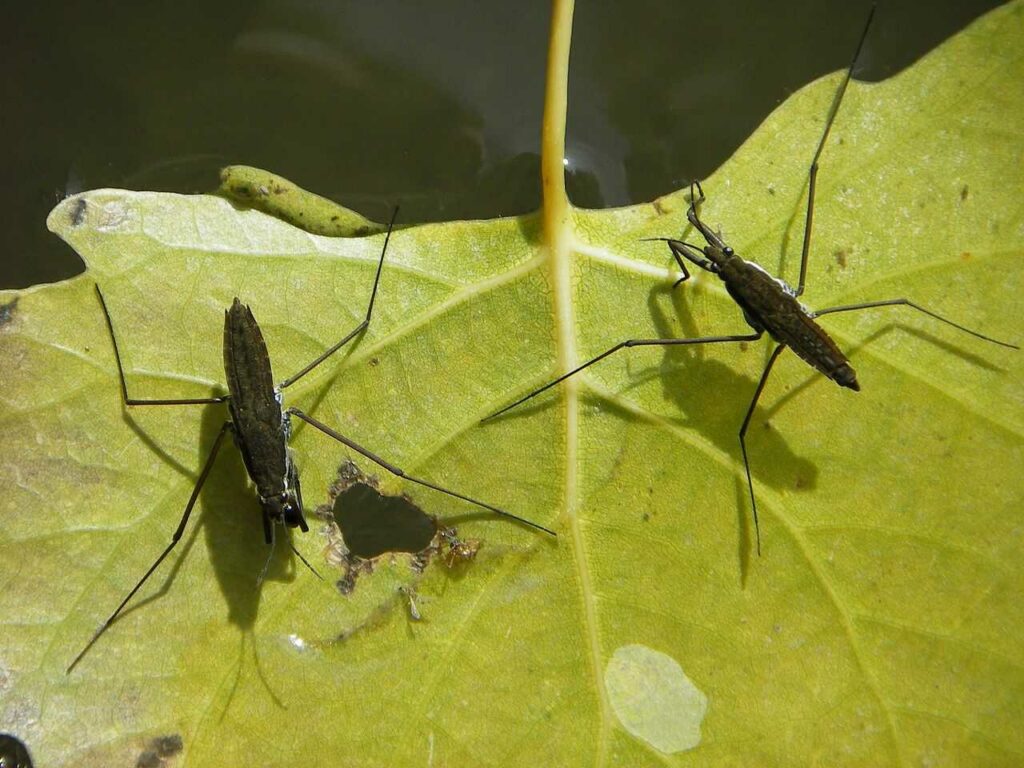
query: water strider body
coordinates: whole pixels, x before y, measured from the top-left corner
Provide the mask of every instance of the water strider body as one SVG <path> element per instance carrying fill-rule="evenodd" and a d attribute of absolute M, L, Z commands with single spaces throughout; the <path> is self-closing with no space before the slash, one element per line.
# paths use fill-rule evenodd
<path fill-rule="evenodd" d="M 759 521 L 745 437 L 757 403 L 774 364 L 783 350 L 789 347 L 803 360 L 839 385 L 856 391 L 860 389 L 855 372 L 843 352 L 816 320 L 823 315 L 891 306 L 905 306 L 985 341 L 1014 349 L 1018 347 L 971 330 L 905 298 L 896 298 L 852 304 L 811 311 L 798 300 L 804 291 L 812 229 L 818 162 L 868 32 L 874 12 L 872 7 L 852 60 L 837 90 L 809 170 L 808 197 L 798 286 L 794 289 L 782 280 L 771 275 L 758 265 L 742 258 L 699 218 L 697 207 L 706 199 L 699 181 L 691 184 L 691 201 L 687 211 L 687 220 L 702 236 L 706 244 L 699 246 L 674 238 L 654 238 L 667 243 L 683 274 L 676 285 L 690 279 L 687 261 L 717 276 L 724 282 L 727 292 L 740 308 L 754 333 L 679 339 L 626 339 L 484 419 L 489 421 L 622 349 L 645 346 L 673 346 L 756 341 L 766 332 L 778 343 L 770 355 L 749 405 L 738 434 L 751 504 L 758 554 L 760 550 Z"/>
<path fill-rule="evenodd" d="M 224 338 L 224 364 L 229 394 L 227 399 L 230 417 L 222 429 L 233 432 L 247 472 L 255 487 L 261 505 L 264 534 L 267 543 L 272 543 L 276 523 L 309 531 L 304 515 L 298 472 L 291 452 L 287 445 L 291 429 L 289 414 L 282 409 L 281 391 L 275 386 L 268 352 L 260 329 L 250 309 L 236 297 L 230 309 L 225 311 Z"/>
<path fill-rule="evenodd" d="M 691 343 L 722 341 L 751 341 L 759 339 L 766 332 L 778 343 L 768 359 L 738 434 L 743 458 L 759 552 L 760 540 L 757 510 L 745 438 L 754 410 L 775 362 L 783 350 L 790 348 L 803 360 L 840 386 L 856 391 L 861 390 L 855 372 L 845 355 L 817 320 L 822 315 L 890 306 L 906 306 L 985 341 L 1017 350 L 1016 345 L 989 337 L 950 320 L 906 298 L 898 298 L 856 303 L 812 311 L 798 301 L 804 290 L 810 230 L 813 213 L 813 182 L 805 229 L 805 237 L 799 285 L 795 290 L 784 281 L 769 274 L 758 265 L 742 258 L 699 218 L 697 207 L 705 198 L 701 185 L 696 181 L 691 188 L 691 202 L 687 212 L 688 221 L 698 230 L 707 243 L 703 248 L 679 240 L 665 239 L 684 272 L 683 281 L 689 277 L 682 260 L 687 260 L 716 275 L 724 282 L 727 291 L 743 312 L 746 321 L 754 331 L 751 335 L 685 340 Z M 817 169 L 817 154 L 812 169 L 812 180 Z"/>
<path fill-rule="evenodd" d="M 742 310 L 747 322 L 756 333 L 743 339 L 756 340 L 765 332 L 781 345 L 791 349 L 806 362 L 839 385 L 856 391 L 860 389 L 854 370 L 836 343 L 816 321 L 817 315 L 798 301 L 802 288 L 794 289 L 786 282 L 771 275 L 756 263 L 743 259 L 698 217 L 696 206 L 706 198 L 698 181 L 691 186 L 691 203 L 687 212 L 688 221 L 705 237 L 707 244 L 702 250 L 681 241 L 668 239 L 668 245 L 677 258 L 681 256 L 721 278 L 729 294 Z M 695 185 L 699 193 L 699 198 L 692 193 Z"/>
<path fill-rule="evenodd" d="M 225 313 L 223 352 L 228 394 L 209 398 L 173 399 L 139 399 L 129 397 L 121 359 L 109 312 L 98 285 L 96 291 L 112 341 L 124 406 L 228 404 L 230 419 L 224 422 L 204 464 L 171 541 L 70 664 L 67 671 L 72 670 L 174 548 L 182 536 L 194 506 L 227 434 L 231 433 L 242 455 L 246 470 L 255 487 L 261 508 L 265 539 L 272 553 L 277 525 L 307 531 L 298 472 L 289 444 L 292 415 L 340 442 L 392 473 L 409 481 L 462 500 L 552 535 L 553 531 L 484 502 L 411 475 L 297 408 L 283 408 L 283 390 L 313 370 L 369 326 L 384 259 L 394 220 L 393 216 L 377 267 L 374 284 L 365 318 L 338 342 L 293 376 L 275 385 L 268 352 L 262 333 L 251 310 L 236 297 Z M 300 553 L 292 545 L 292 550 L 312 570 Z"/>

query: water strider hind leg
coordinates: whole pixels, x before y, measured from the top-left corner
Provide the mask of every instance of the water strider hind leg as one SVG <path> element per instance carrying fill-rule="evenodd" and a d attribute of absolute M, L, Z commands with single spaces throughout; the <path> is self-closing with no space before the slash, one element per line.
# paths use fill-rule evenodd
<path fill-rule="evenodd" d="M 780 344 L 773 351 L 764 369 L 741 426 L 738 435 L 741 449 L 752 508 L 752 517 L 755 527 L 756 550 L 759 557 L 761 553 L 761 549 L 758 514 L 745 438 L 747 430 L 757 403 L 766 383 L 773 366 L 778 357 L 787 346 Z"/>
<path fill-rule="evenodd" d="M 66 669 L 66 674 L 70 673 L 87 652 L 119 615 L 126 605 L 174 548 L 180 539 L 187 525 L 189 518 L 203 486 L 212 468 L 226 433 L 233 430 L 232 422 L 225 422 L 219 432 L 194 487 L 177 528 L 172 536 L 171 542 L 157 558 L 133 588 L 104 622 L 85 646 Z"/>
<path fill-rule="evenodd" d="M 952 327 L 982 340 L 1013 349 L 1021 349 L 1018 345 L 1008 342 L 1001 341 L 985 335 L 950 320 L 920 305 L 905 298 L 896 298 L 892 299 L 872 301 L 832 307 L 817 311 L 813 314 L 816 317 L 828 314 L 862 310 L 874 308 L 893 306 L 907 306 Z"/>

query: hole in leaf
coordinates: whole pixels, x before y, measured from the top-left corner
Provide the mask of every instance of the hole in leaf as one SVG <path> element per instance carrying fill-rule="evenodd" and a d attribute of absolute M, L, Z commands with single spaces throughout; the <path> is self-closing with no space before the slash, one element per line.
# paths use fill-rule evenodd
<path fill-rule="evenodd" d="M 17 305 L 18 301 L 17 297 L 10 302 L 0 305 L 0 326 L 6 325 L 12 321 Z"/>
<path fill-rule="evenodd" d="M 429 547 L 437 530 L 437 522 L 420 508 L 404 496 L 385 496 L 367 483 L 356 482 L 338 495 L 333 504 L 333 514 L 346 546 L 353 555 L 367 560 L 388 552 L 418 553 Z"/>

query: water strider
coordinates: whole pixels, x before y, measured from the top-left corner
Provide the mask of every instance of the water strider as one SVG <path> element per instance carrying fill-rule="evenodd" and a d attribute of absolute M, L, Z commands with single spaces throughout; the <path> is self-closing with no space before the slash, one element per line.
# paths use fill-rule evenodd
<path fill-rule="evenodd" d="M 707 244 L 703 247 L 672 238 L 654 238 L 667 243 L 682 272 L 676 286 L 690 278 L 685 260 L 717 276 L 725 283 L 726 290 L 742 311 L 753 333 L 680 339 L 630 339 L 623 341 L 484 419 L 489 420 L 532 398 L 569 377 L 622 349 L 641 346 L 667 346 L 756 341 L 766 332 L 777 342 L 762 373 L 738 433 L 752 508 L 758 554 L 760 550 L 759 522 L 745 438 L 754 410 L 775 362 L 783 350 L 789 347 L 803 360 L 841 386 L 858 391 L 860 387 L 853 369 L 843 352 L 815 319 L 823 315 L 891 306 L 905 306 L 982 340 L 1013 349 L 1020 349 L 1017 345 L 995 339 L 956 323 L 906 298 L 896 298 L 856 303 L 812 311 L 797 301 L 804 291 L 813 220 L 815 191 L 819 159 L 867 35 L 875 9 L 873 5 L 851 62 L 834 96 L 819 143 L 809 170 L 808 197 L 798 285 L 795 289 L 782 280 L 771 275 L 758 265 L 743 259 L 700 219 L 697 207 L 706 199 L 699 181 L 691 184 L 691 201 L 687 211 L 687 220 L 701 235 Z"/>
<path fill-rule="evenodd" d="M 237 298 L 225 313 L 223 348 L 228 394 L 214 397 L 181 399 L 142 399 L 129 397 L 121 359 L 109 312 L 98 284 L 96 290 L 112 341 L 124 406 L 206 405 L 227 402 L 230 417 L 221 427 L 199 475 L 171 541 L 69 665 L 67 672 L 72 670 L 113 621 L 180 540 L 197 499 L 226 435 L 230 432 L 242 455 L 245 468 L 255 487 L 261 507 L 265 540 L 273 552 L 276 524 L 307 531 L 297 467 L 288 444 L 293 416 L 307 423 L 396 475 L 414 483 L 449 495 L 552 535 L 553 531 L 481 501 L 409 474 L 297 408 L 283 408 L 283 390 L 308 374 L 369 326 L 385 256 L 394 220 L 393 214 L 382 250 L 365 318 L 339 341 L 291 377 L 275 385 L 267 349 L 260 329 L 250 309 Z M 312 570 L 293 545 L 292 550 Z"/>

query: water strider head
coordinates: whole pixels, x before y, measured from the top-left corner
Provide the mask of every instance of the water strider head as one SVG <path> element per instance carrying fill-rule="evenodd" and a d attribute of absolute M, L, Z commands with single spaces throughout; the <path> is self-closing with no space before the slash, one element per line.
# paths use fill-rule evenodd
<path fill-rule="evenodd" d="M 276 496 L 268 497 L 260 497 L 260 501 L 264 514 L 273 522 L 278 522 L 292 528 L 299 527 L 304 532 L 308 531 L 308 526 L 305 520 L 301 501 L 297 496 L 294 489 L 289 489 Z"/>
<path fill-rule="evenodd" d="M 724 243 L 719 234 L 714 231 L 701 220 L 697 212 L 697 205 L 704 201 L 705 197 L 699 181 L 693 181 L 691 185 L 691 201 L 687 211 L 687 218 L 691 225 L 698 230 L 706 241 L 706 245 L 700 246 L 673 238 L 648 238 L 666 242 L 682 272 L 682 277 L 677 280 L 673 288 L 690 278 L 684 259 L 711 273 L 722 277 L 722 270 L 737 259 L 742 260 L 731 247 Z"/>
<path fill-rule="evenodd" d="M 273 491 L 257 486 L 258 498 L 262 509 L 265 540 L 269 543 L 273 541 L 272 526 L 278 524 L 293 528 L 298 528 L 303 532 L 308 532 L 308 525 L 304 516 L 304 508 L 298 471 L 290 449 L 286 449 L 285 458 L 285 471 L 280 484 L 275 484 Z M 290 437 L 290 420 L 284 416 L 284 434 Z"/>

